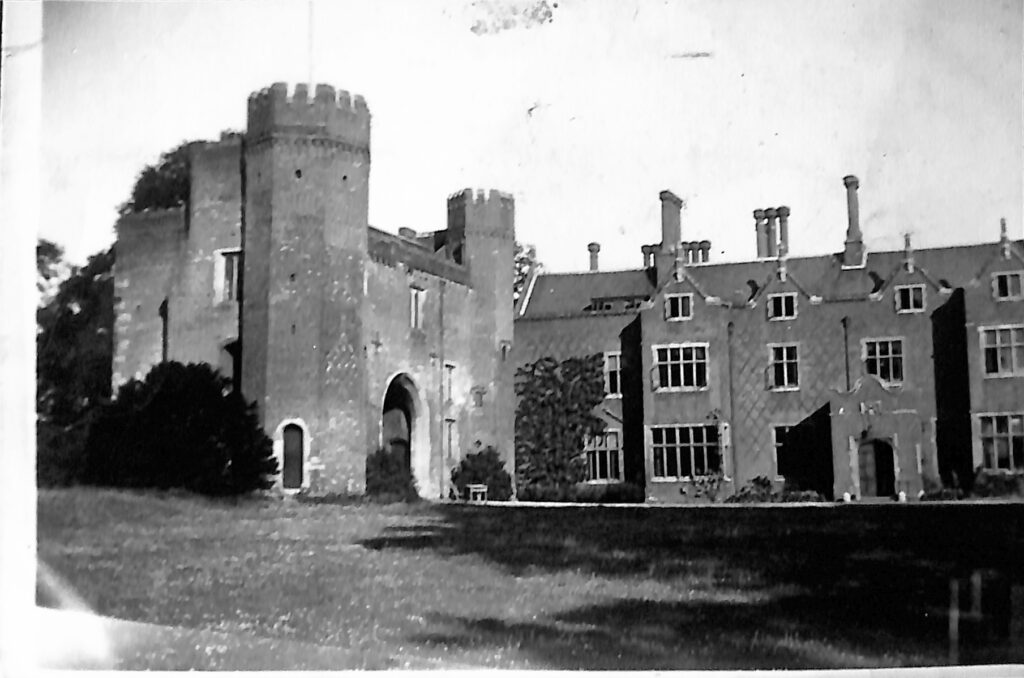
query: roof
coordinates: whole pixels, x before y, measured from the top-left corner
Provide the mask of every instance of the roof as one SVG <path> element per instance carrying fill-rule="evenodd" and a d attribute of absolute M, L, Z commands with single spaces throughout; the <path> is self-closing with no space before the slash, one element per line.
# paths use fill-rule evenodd
<path fill-rule="evenodd" d="M 530 318 L 591 314 L 583 310 L 596 298 L 654 295 L 656 290 L 646 270 L 636 270 L 538 275 L 521 317 Z M 842 253 L 790 258 L 786 260 L 787 271 L 808 294 L 820 296 L 827 301 L 861 299 L 880 289 L 903 264 L 906 255 L 903 250 L 867 253 L 864 267 L 843 267 Z M 736 305 L 743 305 L 776 274 L 778 266 L 777 259 L 737 262 L 692 264 L 686 266 L 689 277 L 705 293 Z M 989 261 L 1000 253 L 1000 242 L 917 250 L 913 250 L 914 265 L 925 277 L 953 287 L 963 286 L 979 274 Z M 1018 240 L 1012 242 L 1019 252 L 1024 250 L 1024 241 Z"/>
<path fill-rule="evenodd" d="M 581 314 L 594 298 L 643 297 L 651 295 L 655 289 L 646 271 L 642 269 L 631 270 L 552 274 L 540 272 L 532 283 L 522 316 L 528 318 L 575 314 Z"/>

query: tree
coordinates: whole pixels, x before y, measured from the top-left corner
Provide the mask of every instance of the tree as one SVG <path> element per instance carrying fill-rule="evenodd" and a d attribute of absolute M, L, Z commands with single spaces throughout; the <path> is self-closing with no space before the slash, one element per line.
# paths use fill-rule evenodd
<path fill-rule="evenodd" d="M 246 403 L 239 392 L 232 389 L 230 381 L 207 364 L 164 362 L 155 366 L 142 381 L 133 379 L 121 386 L 114 401 L 100 407 L 86 441 L 83 481 L 91 484 L 120 487 L 180 488 L 209 495 L 234 495 L 271 487 L 279 467 L 272 451 L 272 443 L 260 424 L 255 403 Z"/>
<path fill-rule="evenodd" d="M 87 265 L 75 271 L 60 284 L 55 295 L 37 311 L 37 482 L 41 485 L 61 485 L 75 482 L 80 471 L 84 436 L 94 407 L 110 398 L 113 349 L 113 275 L 114 249 L 110 248 L 89 258 Z M 46 269 L 54 260 L 53 255 L 60 247 L 42 245 L 37 250 L 37 265 Z"/>
<path fill-rule="evenodd" d="M 531 268 L 542 266 L 537 262 L 536 255 L 536 248 L 532 245 L 523 245 L 516 241 L 514 252 L 514 268 L 513 299 L 514 303 L 518 301 L 521 295 L 525 293 L 525 289 Z"/>
<path fill-rule="evenodd" d="M 70 268 L 64 260 L 65 253 L 63 247 L 52 241 L 40 238 L 37 243 L 36 253 L 37 265 L 37 289 L 41 297 L 41 305 L 48 303 L 53 297 L 60 282 L 70 272 Z"/>
<path fill-rule="evenodd" d="M 515 389 L 518 400 L 515 423 L 516 466 L 517 486 L 522 490 L 531 486 L 568 492 L 577 483 L 585 479 L 586 465 L 584 450 L 586 439 L 604 431 L 605 421 L 594 414 L 594 409 L 604 400 L 603 359 L 602 353 L 560 361 L 547 356 L 517 369 Z"/>
<path fill-rule="evenodd" d="M 183 142 L 174 148 L 161 154 L 158 163 L 145 166 L 136 179 L 129 200 L 120 206 L 119 211 L 122 215 L 151 208 L 160 209 L 182 206 L 187 202 L 190 191 L 189 146 L 191 142 Z"/>

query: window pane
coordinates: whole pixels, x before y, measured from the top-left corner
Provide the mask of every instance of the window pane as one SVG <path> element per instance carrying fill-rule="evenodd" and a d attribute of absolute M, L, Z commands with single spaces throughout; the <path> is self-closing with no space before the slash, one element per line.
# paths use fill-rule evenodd
<path fill-rule="evenodd" d="M 668 350 L 660 347 L 657 351 L 657 363 L 663 363 L 667 362 L 668 358 Z"/>
<path fill-rule="evenodd" d="M 673 447 L 668 447 L 666 450 L 666 475 L 670 477 L 675 477 L 679 475 L 678 471 L 677 448 Z"/>
<path fill-rule="evenodd" d="M 662 445 L 664 441 L 664 429 L 660 428 L 652 428 L 652 441 L 654 445 Z"/>
<path fill-rule="evenodd" d="M 684 447 L 679 450 L 680 467 L 676 475 L 679 476 L 689 476 L 693 474 L 691 472 L 690 447 Z"/>
<path fill-rule="evenodd" d="M 995 374 L 999 372 L 999 360 L 997 348 L 990 348 L 984 348 L 985 368 L 985 372 L 988 374 Z"/>
<path fill-rule="evenodd" d="M 894 358 L 892 362 L 892 375 L 891 379 L 894 381 L 903 381 L 903 373 L 902 358 Z"/>
<path fill-rule="evenodd" d="M 983 460 L 984 468 L 995 468 L 994 449 L 994 444 L 993 439 L 989 438 L 982 438 Z"/>
<path fill-rule="evenodd" d="M 796 362 L 787 363 L 787 385 L 793 386 L 798 385 L 798 371 Z"/>
<path fill-rule="evenodd" d="M 997 461 L 997 467 L 1004 469 L 1010 468 L 1009 440 L 1006 438 L 996 438 L 995 440 Z"/>
<path fill-rule="evenodd" d="M 665 475 L 664 448 L 656 448 L 654 451 L 654 476 L 659 477 L 664 477 Z"/>
<path fill-rule="evenodd" d="M 610 478 L 617 479 L 621 476 L 619 469 L 619 455 L 617 451 L 614 451 L 610 453 L 609 461 L 610 459 Z"/>
<path fill-rule="evenodd" d="M 659 379 L 658 386 L 663 387 L 667 387 L 671 386 L 669 375 L 669 368 L 667 364 L 660 364 L 658 367 L 658 375 Z"/>
<path fill-rule="evenodd" d="M 1013 437 L 1012 444 L 1012 457 L 1013 469 L 1019 471 L 1024 470 L 1024 437 Z"/>
<path fill-rule="evenodd" d="M 696 365 L 696 380 L 694 385 L 698 387 L 705 387 L 707 384 L 706 363 L 701 362 Z"/>
<path fill-rule="evenodd" d="M 914 308 L 918 309 L 923 308 L 923 297 L 924 291 L 921 287 L 913 288 L 913 298 Z"/>
<path fill-rule="evenodd" d="M 606 436 L 607 444 L 607 448 L 615 450 L 619 449 L 619 445 L 618 432 L 609 432 Z"/>
<path fill-rule="evenodd" d="M 718 427 L 709 425 L 704 427 L 705 440 L 710 443 L 713 443 L 717 445 L 719 438 L 719 434 Z"/>
<path fill-rule="evenodd" d="M 692 447 L 692 452 L 693 470 L 692 475 L 697 476 L 705 475 L 707 471 L 707 467 L 705 462 L 704 447 Z"/>
<path fill-rule="evenodd" d="M 676 437 L 677 431 L 674 427 L 670 427 L 665 429 L 664 428 L 665 442 L 666 445 L 676 445 Z"/>
<path fill-rule="evenodd" d="M 717 445 L 712 445 L 707 450 L 707 467 L 709 471 L 716 472 L 721 471 L 721 459 Z"/>
<path fill-rule="evenodd" d="M 983 437 L 990 437 L 993 435 L 994 427 L 993 417 L 981 417 L 981 432 Z"/>

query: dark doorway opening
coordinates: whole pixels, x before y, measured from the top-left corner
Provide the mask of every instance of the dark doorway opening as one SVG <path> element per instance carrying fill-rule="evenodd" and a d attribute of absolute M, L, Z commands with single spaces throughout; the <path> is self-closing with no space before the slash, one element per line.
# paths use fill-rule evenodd
<path fill-rule="evenodd" d="M 827 403 L 779 437 L 777 453 L 778 473 L 786 478 L 787 488 L 795 490 L 814 490 L 829 500 L 834 499 L 834 478 L 832 452 L 832 437 L 830 404 Z"/>
<path fill-rule="evenodd" d="M 412 395 L 397 377 L 389 386 L 385 396 L 382 414 L 383 445 L 392 454 L 403 460 L 407 468 L 411 469 L 411 434 L 414 412 L 414 401 Z"/>
<path fill-rule="evenodd" d="M 283 486 L 287 489 L 298 489 L 302 487 L 303 473 L 303 450 L 304 444 L 302 428 L 295 424 L 289 424 L 284 427 L 283 434 Z"/>
<path fill-rule="evenodd" d="M 872 439 L 861 442 L 858 450 L 861 494 L 865 497 L 891 497 L 895 495 L 895 478 L 894 451 L 892 446 L 888 441 L 879 439 Z"/>

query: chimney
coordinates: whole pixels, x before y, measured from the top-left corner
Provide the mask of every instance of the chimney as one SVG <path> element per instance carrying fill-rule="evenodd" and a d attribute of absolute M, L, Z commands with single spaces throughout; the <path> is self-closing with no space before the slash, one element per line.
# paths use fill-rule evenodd
<path fill-rule="evenodd" d="M 666 190 L 658 194 L 661 201 L 661 219 L 662 237 L 661 248 L 662 252 L 669 253 L 681 243 L 681 221 L 680 212 L 683 204 L 682 200 L 670 191 Z"/>
<path fill-rule="evenodd" d="M 699 242 L 700 260 L 703 264 L 709 262 L 711 242 L 707 240 L 703 240 Z"/>
<path fill-rule="evenodd" d="M 775 258 L 777 255 L 777 228 L 776 224 L 777 212 L 776 208 L 769 208 L 764 211 L 767 221 L 765 229 L 767 246 L 765 256 L 769 258 Z"/>
<path fill-rule="evenodd" d="M 848 175 L 843 180 L 847 193 L 848 217 L 848 228 L 843 260 L 844 266 L 861 266 L 864 262 L 864 250 L 859 221 L 859 208 L 857 192 L 859 186 L 859 182 L 856 176 Z"/>
<path fill-rule="evenodd" d="M 593 272 L 598 271 L 598 257 L 600 249 L 600 244 L 596 242 L 592 242 L 588 244 L 588 249 L 590 256 L 590 271 Z"/>
<path fill-rule="evenodd" d="M 765 211 L 761 209 L 757 209 L 752 212 L 754 214 L 757 243 L 757 258 L 763 258 L 767 256 L 767 240 L 765 216 Z"/>
<path fill-rule="evenodd" d="M 786 206 L 779 206 L 776 211 L 779 221 L 779 252 L 788 254 L 789 250 L 788 233 L 788 218 L 790 215 L 790 209 Z"/>

